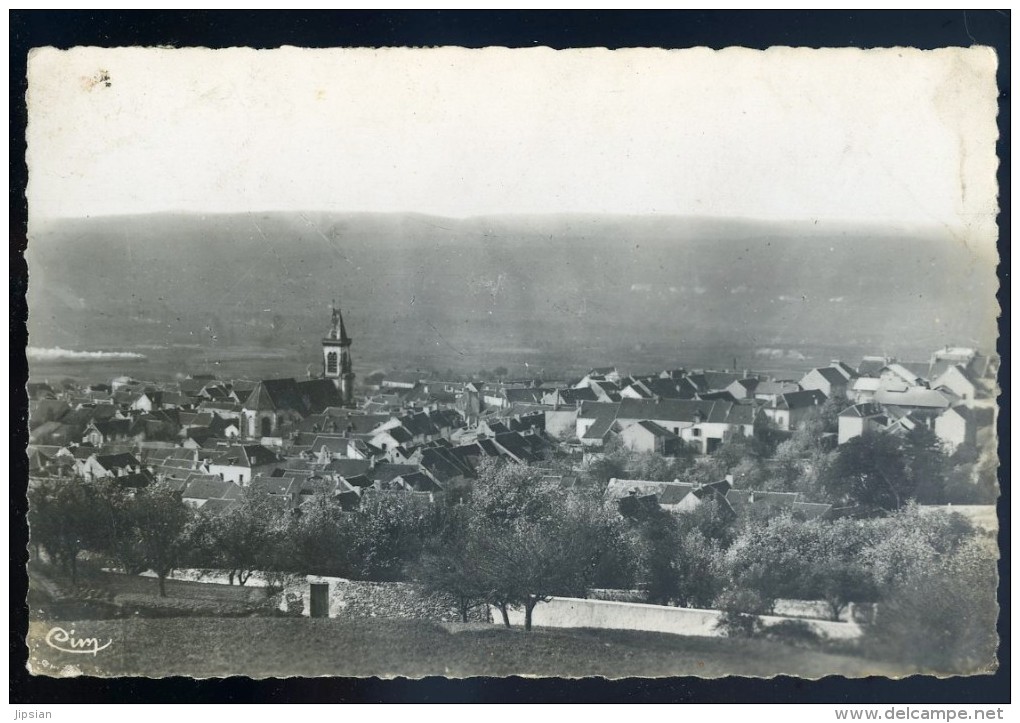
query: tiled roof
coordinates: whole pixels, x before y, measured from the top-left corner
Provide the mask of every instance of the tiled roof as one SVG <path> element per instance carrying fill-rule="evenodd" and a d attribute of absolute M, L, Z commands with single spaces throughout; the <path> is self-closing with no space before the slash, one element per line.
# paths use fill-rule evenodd
<path fill-rule="evenodd" d="M 868 377 L 862 376 L 855 379 L 851 386 L 852 391 L 867 392 L 872 392 L 876 391 L 880 388 L 881 382 L 877 377 Z"/>
<path fill-rule="evenodd" d="M 598 440 L 604 439 L 615 423 L 615 419 L 610 417 L 599 417 L 593 424 L 589 426 L 582 437 L 583 439 Z"/>
<path fill-rule="evenodd" d="M 240 497 L 241 493 L 240 487 L 231 481 L 224 481 L 213 475 L 193 475 L 188 479 L 182 497 L 193 499 L 236 499 Z"/>
<path fill-rule="evenodd" d="M 888 371 L 892 373 L 910 384 L 917 384 L 920 380 L 919 375 L 915 373 L 900 363 L 892 363 L 885 366 L 882 371 Z"/>
<path fill-rule="evenodd" d="M 120 454 L 102 455 L 96 455 L 96 462 L 106 470 L 122 469 L 128 467 L 136 467 L 140 466 L 140 462 L 133 454 L 125 453 Z"/>
<path fill-rule="evenodd" d="M 413 414 L 401 416 L 400 420 L 404 427 L 415 436 L 419 435 L 432 436 L 439 434 L 439 430 L 429 416 L 423 412 L 419 412 Z"/>
<path fill-rule="evenodd" d="M 350 459 L 333 459 L 326 464 L 325 471 L 333 472 L 344 477 L 360 474 L 364 474 L 370 468 L 371 464 L 370 460 Z"/>
<path fill-rule="evenodd" d="M 287 495 L 293 482 L 292 478 L 258 475 L 253 477 L 249 485 L 251 490 L 265 493 L 271 495 Z"/>
<path fill-rule="evenodd" d="M 409 474 L 403 475 L 400 478 L 415 491 L 422 492 L 440 492 L 443 488 L 431 478 L 425 474 L 420 472 L 414 472 Z"/>
<path fill-rule="evenodd" d="M 154 481 L 151 475 L 147 471 L 143 470 L 140 472 L 136 472 L 121 476 L 115 478 L 117 484 L 122 487 L 129 488 L 139 489 L 147 487 Z"/>
<path fill-rule="evenodd" d="M 839 417 L 859 417 L 864 418 L 883 415 L 885 410 L 878 404 L 873 402 L 867 402 L 848 407 L 839 413 Z"/>
<path fill-rule="evenodd" d="M 395 426 L 380 432 L 380 435 L 384 433 L 390 435 L 397 443 L 402 445 L 411 442 L 413 439 L 413 435 L 404 426 Z"/>
<path fill-rule="evenodd" d="M 302 401 L 305 412 L 318 413 L 329 407 L 343 405 L 343 400 L 335 384 L 330 379 L 312 379 L 299 382 L 296 385 L 298 394 Z"/>
<path fill-rule="evenodd" d="M 865 356 L 862 360 L 857 369 L 858 374 L 862 376 L 877 377 L 890 361 L 887 357 Z"/>
<path fill-rule="evenodd" d="M 449 450 L 442 448 L 430 448 L 422 450 L 421 466 L 425 469 L 436 479 L 442 483 L 456 477 L 473 475 L 473 471 L 467 463 L 460 459 Z"/>
<path fill-rule="evenodd" d="M 518 432 L 508 432 L 508 433 L 496 435 L 494 442 L 501 448 L 505 450 L 519 462 L 526 463 L 537 461 L 538 458 L 532 450 L 525 439 Z"/>
<path fill-rule="evenodd" d="M 110 419 L 103 421 L 94 421 L 93 424 L 98 431 L 105 437 L 113 435 L 124 435 L 129 434 L 132 422 L 128 419 Z"/>
<path fill-rule="evenodd" d="M 694 485 L 690 484 L 682 484 L 672 483 L 666 485 L 663 490 L 658 499 L 660 505 L 676 505 L 694 491 Z"/>
<path fill-rule="evenodd" d="M 817 374 L 824 378 L 826 382 L 832 385 L 841 386 L 847 385 L 848 381 L 847 377 L 835 368 L 831 367 L 821 367 L 813 369 L 800 381 L 803 387 L 803 380 L 812 374 Z"/>
<path fill-rule="evenodd" d="M 881 404 L 903 406 L 937 408 L 945 408 L 950 406 L 950 398 L 942 392 L 919 387 L 913 387 L 902 392 L 895 391 L 879 390 L 875 393 L 874 401 Z"/>
<path fill-rule="evenodd" d="M 671 379 L 652 379 L 642 383 L 652 395 L 660 397 L 664 399 L 693 399 L 698 392 L 697 387 L 685 378 L 675 380 Z"/>
<path fill-rule="evenodd" d="M 347 483 L 353 487 L 358 488 L 367 488 L 373 486 L 373 480 L 366 475 L 355 475 L 344 478 Z"/>
<path fill-rule="evenodd" d="M 539 403 L 545 393 L 545 390 L 534 388 L 523 389 L 515 388 L 504 389 L 503 393 L 508 402 L 512 403 L 516 402 L 529 403 Z"/>
<path fill-rule="evenodd" d="M 381 463 L 372 468 L 366 469 L 364 474 L 373 480 L 381 483 L 385 483 L 389 482 L 397 477 L 410 474 L 419 471 L 418 465 L 407 465 L 388 463 Z"/>
<path fill-rule="evenodd" d="M 675 438 L 677 435 L 654 422 L 645 420 L 637 423 L 637 425 L 658 437 L 667 438 Z"/>
<path fill-rule="evenodd" d="M 572 388 L 558 390 L 555 394 L 558 394 L 562 404 L 575 404 L 579 402 L 594 401 L 598 399 L 597 393 L 592 389 L 588 387 L 578 389 Z"/>
<path fill-rule="evenodd" d="M 264 386 L 260 383 L 254 388 L 241 405 L 241 409 L 255 411 L 273 411 L 276 409 L 274 401 Z"/>
<path fill-rule="evenodd" d="M 280 457 L 275 453 L 267 448 L 257 444 L 250 444 L 246 445 L 236 445 L 229 448 L 212 460 L 213 464 L 249 467 L 259 467 L 280 462 Z"/>
<path fill-rule="evenodd" d="M 319 435 L 314 438 L 310 445 L 312 451 L 318 453 L 322 448 L 326 448 L 329 452 L 335 454 L 344 453 L 348 450 L 349 442 L 347 438 L 336 436 L 325 436 Z"/>
<path fill-rule="evenodd" d="M 725 498 L 731 507 L 738 515 L 742 514 L 752 507 L 765 507 L 787 509 L 792 509 L 798 497 L 797 493 L 768 492 L 731 489 L 726 493 Z"/>
<path fill-rule="evenodd" d="M 755 408 L 749 405 L 741 405 L 719 401 L 679 400 L 664 400 L 656 401 L 625 399 L 620 402 L 617 419 L 640 419 L 685 422 L 695 422 L 700 415 L 702 421 L 712 423 L 751 424 L 755 415 Z"/>
<path fill-rule="evenodd" d="M 606 417 L 615 418 L 620 407 L 620 402 L 609 403 L 589 401 L 586 401 L 581 404 L 578 418 L 585 419 L 597 419 Z"/>
<path fill-rule="evenodd" d="M 782 408 L 793 410 L 794 409 L 808 408 L 823 404 L 827 399 L 824 393 L 819 390 L 803 390 L 805 391 L 792 392 L 784 394 L 777 400 L 777 405 Z"/>
<path fill-rule="evenodd" d="M 203 513 L 217 515 L 225 513 L 238 506 L 239 502 L 234 499 L 215 499 L 209 499 L 202 505 L 201 510 Z"/>
<path fill-rule="evenodd" d="M 794 515 L 808 520 L 820 517 L 827 513 L 833 507 L 829 504 L 804 502 L 796 501 L 792 506 L 792 510 Z"/>
<path fill-rule="evenodd" d="M 668 484 L 674 484 L 659 481 L 613 478 L 608 482 L 604 495 L 610 499 L 620 499 L 629 496 L 636 490 L 638 495 L 660 495 Z"/>
<path fill-rule="evenodd" d="M 735 381 L 743 378 L 743 373 L 731 372 L 706 371 L 701 374 L 705 381 L 707 387 L 704 391 L 720 391 L 724 389 Z"/>

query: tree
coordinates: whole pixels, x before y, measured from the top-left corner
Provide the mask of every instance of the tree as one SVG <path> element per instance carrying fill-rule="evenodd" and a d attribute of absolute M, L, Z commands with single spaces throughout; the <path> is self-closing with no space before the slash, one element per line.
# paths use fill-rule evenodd
<path fill-rule="evenodd" d="M 735 517 L 731 508 L 715 495 L 709 495 L 698 505 L 691 510 L 679 513 L 675 516 L 683 532 L 697 531 L 708 540 L 718 543 L 719 547 L 724 550 L 731 545 L 738 531 Z"/>
<path fill-rule="evenodd" d="M 481 553 L 477 548 L 470 527 L 470 509 L 463 504 L 450 511 L 440 532 L 431 539 L 414 569 L 413 576 L 427 591 L 447 596 L 455 602 L 462 621 L 466 623 L 471 610 L 488 602 L 489 593 L 483 568 L 479 563 Z"/>
<path fill-rule="evenodd" d="M 643 546 L 641 560 L 648 600 L 660 604 L 671 604 L 688 607 L 709 607 L 722 588 L 723 572 L 721 547 L 717 541 L 707 537 L 689 521 L 661 510 L 642 525 Z"/>
<path fill-rule="evenodd" d="M 921 672 L 969 674 L 994 671 L 997 642 L 995 625 L 998 613 L 996 594 L 997 575 L 994 551 L 969 539 L 948 554 L 916 560 L 899 574 L 885 590 L 875 623 L 867 629 L 865 640 L 884 655 L 908 660 L 921 668 Z"/>
<path fill-rule="evenodd" d="M 787 515 L 760 521 L 753 521 L 743 529 L 726 555 L 734 588 L 753 594 L 766 612 L 771 612 L 779 598 L 822 600 L 826 602 L 831 620 L 838 620 L 850 602 L 873 601 L 876 593 L 867 553 L 876 538 L 872 522 L 847 519 L 829 521 L 820 519 L 803 522 Z"/>
<path fill-rule="evenodd" d="M 627 465 L 627 473 L 635 478 L 640 479 L 660 481 L 671 481 L 680 477 L 694 464 L 695 456 L 693 449 L 685 443 L 680 442 L 676 448 L 677 454 L 669 457 L 653 452 L 632 453 Z"/>
<path fill-rule="evenodd" d="M 846 398 L 838 395 L 829 396 L 822 404 L 810 409 L 799 426 L 799 431 L 801 430 L 817 443 L 823 434 L 832 434 L 838 432 L 840 413 L 852 405 Z"/>
<path fill-rule="evenodd" d="M 208 560 L 228 570 L 228 579 L 231 585 L 235 577 L 240 585 L 245 585 L 253 571 L 275 568 L 279 549 L 284 540 L 288 511 L 281 508 L 264 492 L 248 488 L 237 506 L 215 516 L 199 515 L 190 538 L 196 547 L 204 548 Z"/>
<path fill-rule="evenodd" d="M 353 541 L 349 523 L 345 521 L 343 509 L 337 501 L 323 490 L 318 490 L 310 503 L 302 506 L 300 515 L 291 519 L 286 535 L 291 558 L 290 567 L 295 571 L 314 574 L 344 577 L 357 577 L 351 557 Z"/>
<path fill-rule="evenodd" d="M 801 525 L 788 516 L 782 516 L 763 521 L 752 521 L 745 526 L 725 555 L 733 590 L 754 592 L 764 612 L 773 612 L 777 599 L 789 595 L 801 576 L 807 547 L 800 538 Z"/>
<path fill-rule="evenodd" d="M 901 443 L 906 476 L 912 481 L 915 497 L 920 501 L 936 504 L 945 503 L 947 476 L 947 472 L 950 466 L 949 460 L 943 449 L 941 440 L 929 428 L 919 425 L 906 434 Z"/>
<path fill-rule="evenodd" d="M 184 551 L 184 533 L 192 517 L 191 511 L 183 502 L 179 493 L 163 483 L 157 483 L 135 493 L 126 506 L 134 527 L 135 539 L 141 559 L 158 576 L 160 596 L 166 597 L 165 579 L 179 563 Z"/>
<path fill-rule="evenodd" d="M 102 545 L 102 551 L 126 574 L 132 575 L 144 572 L 148 567 L 142 550 L 138 544 L 136 526 L 132 507 L 134 493 L 124 489 L 114 480 L 99 481 L 100 515 L 106 530 Z"/>
<path fill-rule="evenodd" d="M 839 504 L 890 510 L 899 509 L 912 498 L 917 482 L 910 474 L 907 465 L 908 460 L 895 437 L 885 434 L 865 434 L 851 440 L 839 447 L 835 457 L 820 479 L 820 485 L 830 499 Z"/>
<path fill-rule="evenodd" d="M 551 517 L 539 519 L 520 519 L 498 526 L 489 521 L 479 521 L 476 538 L 484 577 L 497 603 L 502 608 L 513 603 L 523 606 L 525 615 L 524 630 L 531 631 L 534 607 L 556 595 L 582 596 L 585 592 L 583 571 L 591 551 L 588 541 L 571 535 Z"/>
<path fill-rule="evenodd" d="M 81 551 L 101 549 L 104 545 L 104 538 L 108 529 L 103 524 L 100 500 L 97 489 L 93 484 L 77 480 L 43 481 L 29 492 L 29 520 L 32 543 L 42 547 L 52 559 L 66 569 L 74 586 L 78 584 L 78 559 Z"/>
<path fill-rule="evenodd" d="M 784 486 L 761 460 L 751 457 L 746 457 L 733 467 L 730 472 L 733 477 L 735 485 L 741 489 L 758 490 L 764 490 L 779 487 L 779 491 L 783 491 Z"/>
<path fill-rule="evenodd" d="M 879 590 L 885 590 L 896 584 L 918 567 L 929 568 L 935 565 L 938 559 L 952 555 L 967 540 L 973 537 L 974 531 L 968 520 L 958 513 L 946 513 L 938 510 L 926 511 L 912 502 L 888 518 L 872 520 L 872 542 L 863 553 Z"/>
<path fill-rule="evenodd" d="M 871 527 L 868 522 L 849 519 L 831 521 L 813 521 L 807 526 L 815 535 L 809 554 L 809 564 L 805 567 L 802 588 L 810 597 L 817 597 L 826 601 L 831 620 L 839 622 L 842 612 L 853 602 L 873 601 L 877 595 L 871 570 L 866 563 L 865 554 L 873 539 Z"/>
<path fill-rule="evenodd" d="M 626 477 L 632 461 L 632 452 L 626 448 L 618 438 L 613 438 L 606 445 L 603 454 L 594 458 L 586 465 L 583 474 L 587 482 L 591 485 L 603 490 L 611 479 Z"/>
<path fill-rule="evenodd" d="M 478 565 L 488 597 L 502 612 L 508 624 L 507 606 L 518 605 L 524 606 L 526 630 L 531 630 L 534 607 L 554 595 L 584 595 L 589 577 L 588 571 L 597 567 L 602 549 L 598 538 L 585 524 L 587 507 L 554 485 L 544 482 L 540 470 L 487 460 L 481 464 L 470 504 L 472 518 L 469 530 L 474 547 L 478 552 Z"/>
<path fill-rule="evenodd" d="M 363 499 L 358 509 L 343 518 L 342 527 L 351 566 L 355 575 L 361 579 L 380 581 L 404 580 L 408 567 L 415 563 L 426 542 L 441 523 L 442 508 L 416 496 L 402 494 L 377 496 L 371 499 Z"/>
<path fill-rule="evenodd" d="M 750 446 L 754 455 L 760 458 L 771 458 L 775 454 L 777 446 L 791 436 L 789 432 L 781 429 L 773 419 L 763 414 L 759 414 L 756 418 L 753 427 L 753 434 L 750 441 Z"/>
<path fill-rule="evenodd" d="M 740 433 L 731 436 L 715 449 L 711 456 L 721 463 L 723 469 L 727 471 L 735 467 L 747 458 L 761 458 L 763 450 L 760 445 L 756 444 L 754 438 Z"/>
<path fill-rule="evenodd" d="M 616 504 L 605 500 L 601 490 L 584 490 L 575 488 L 566 496 L 567 506 L 564 512 L 563 522 L 566 534 L 574 537 L 582 549 L 587 548 L 578 561 L 582 566 L 581 594 L 586 597 L 589 588 L 629 589 L 634 587 L 639 570 L 637 535 L 618 512 Z"/>

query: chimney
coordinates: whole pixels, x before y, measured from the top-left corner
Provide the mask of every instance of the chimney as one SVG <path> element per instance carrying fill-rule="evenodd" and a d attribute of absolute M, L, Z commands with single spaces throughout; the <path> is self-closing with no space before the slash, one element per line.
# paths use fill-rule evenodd
<path fill-rule="evenodd" d="M 749 504 L 754 504 L 755 502 L 755 495 L 754 491 L 752 491 L 749 496 Z"/>

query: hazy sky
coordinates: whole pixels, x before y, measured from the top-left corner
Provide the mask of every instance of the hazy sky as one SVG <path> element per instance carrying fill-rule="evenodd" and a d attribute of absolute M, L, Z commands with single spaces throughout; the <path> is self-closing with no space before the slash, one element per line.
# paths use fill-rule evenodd
<path fill-rule="evenodd" d="M 458 216 L 498 213 L 590 212 L 690 214 L 776 218 L 825 218 L 986 226 L 995 210 L 995 56 L 987 49 L 934 51 L 694 50 L 364 50 L 304 51 L 291 48 L 271 51 L 231 50 L 84 49 L 35 51 L 29 63 L 29 203 L 33 218 L 182 210 L 207 212 L 264 210 L 413 211 Z"/>

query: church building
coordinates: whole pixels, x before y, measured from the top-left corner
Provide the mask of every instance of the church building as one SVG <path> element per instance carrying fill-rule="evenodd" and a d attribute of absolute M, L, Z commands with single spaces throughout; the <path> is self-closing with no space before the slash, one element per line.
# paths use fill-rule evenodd
<path fill-rule="evenodd" d="M 352 369 L 351 340 L 347 333 L 340 308 L 334 303 L 332 310 L 332 318 L 331 327 L 326 337 L 322 338 L 323 362 L 323 376 L 333 381 L 339 391 L 344 406 L 351 408 L 355 407 L 353 393 L 355 375 Z"/>

